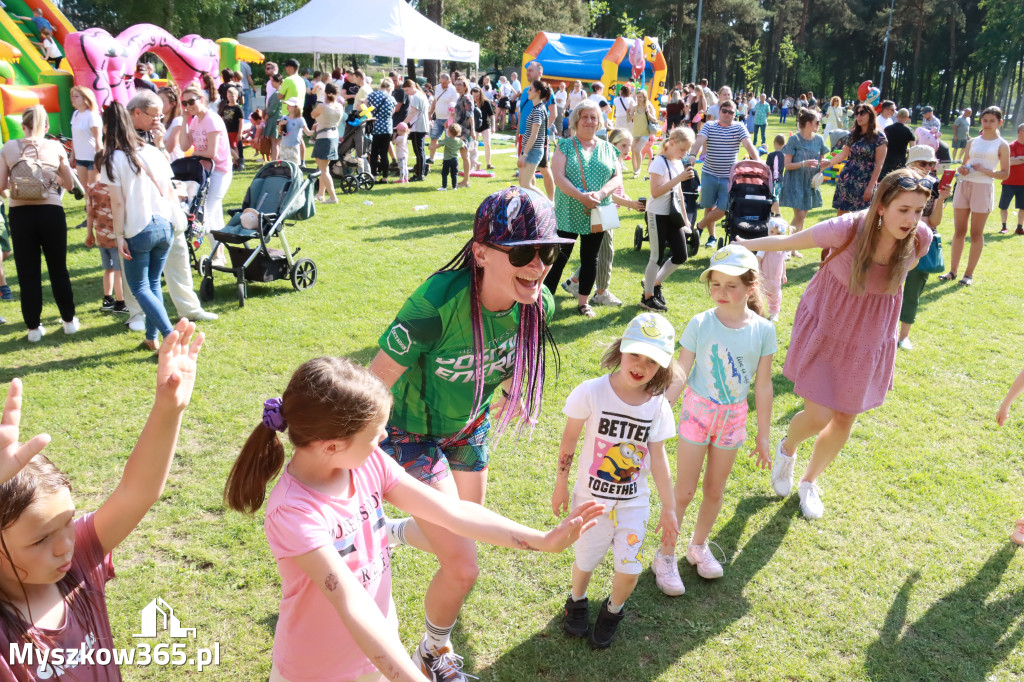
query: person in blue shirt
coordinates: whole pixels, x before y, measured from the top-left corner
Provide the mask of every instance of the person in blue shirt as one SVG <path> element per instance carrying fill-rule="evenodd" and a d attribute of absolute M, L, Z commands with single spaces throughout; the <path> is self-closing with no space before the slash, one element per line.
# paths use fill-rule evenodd
<path fill-rule="evenodd" d="M 529 97 L 529 88 L 525 88 L 519 96 L 519 120 L 517 134 L 517 151 L 520 155 L 525 151 L 521 148 L 527 133 L 527 121 L 534 106 Z M 545 187 L 545 194 L 553 198 L 555 187 L 553 177 L 548 165 L 548 155 L 546 147 L 536 168 L 541 174 Z M 527 84 L 543 78 L 543 66 L 535 60 L 527 64 Z M 548 110 L 548 121 L 555 121 L 556 107 L 553 97 L 549 97 L 542 102 Z"/>

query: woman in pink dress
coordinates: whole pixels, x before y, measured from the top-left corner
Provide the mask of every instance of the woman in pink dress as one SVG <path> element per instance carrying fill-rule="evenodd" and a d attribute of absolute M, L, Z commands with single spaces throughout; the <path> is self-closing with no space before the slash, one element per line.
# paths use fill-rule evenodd
<path fill-rule="evenodd" d="M 883 178 L 867 210 L 845 214 L 790 236 L 767 237 L 742 242 L 749 250 L 780 251 L 830 247 L 831 253 L 808 285 L 798 306 L 783 374 L 794 382 L 794 392 L 804 398 L 804 409 L 792 419 L 785 438 L 778 444 L 772 471 L 773 490 L 782 497 L 791 493 L 796 451 L 803 441 L 815 437 L 811 459 L 798 487 L 802 513 L 809 519 L 820 518 L 824 512 L 816 479 L 830 465 L 848 439 L 857 415 L 881 405 L 893 382 L 897 325 L 902 299 L 902 284 L 907 274 L 929 248 L 933 231 L 920 220 L 934 180 L 902 168 Z"/>

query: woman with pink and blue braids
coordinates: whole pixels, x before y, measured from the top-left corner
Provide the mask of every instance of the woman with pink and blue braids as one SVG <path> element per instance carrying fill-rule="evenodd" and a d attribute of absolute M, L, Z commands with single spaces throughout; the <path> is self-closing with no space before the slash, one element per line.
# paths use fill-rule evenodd
<path fill-rule="evenodd" d="M 381 448 L 416 478 L 455 498 L 483 504 L 487 485 L 488 441 L 493 411 L 499 435 L 515 418 L 533 426 L 539 413 L 545 373 L 545 350 L 553 343 L 547 325 L 554 311 L 553 296 L 542 284 L 559 252 L 559 245 L 572 241 L 557 237 L 553 205 L 542 195 L 519 187 L 509 187 L 487 197 L 477 210 L 472 238 L 447 265 L 427 279 L 405 302 L 396 318 L 379 339 L 380 350 L 369 368 L 392 390 L 394 405 Z M 407 518 L 387 523 L 392 544 L 406 543 L 435 554 L 441 564 L 425 596 L 426 633 L 412 658 L 430 680 L 464 680 L 460 657 L 453 653 L 449 637 L 463 602 L 478 576 L 476 544 L 435 524 Z"/>

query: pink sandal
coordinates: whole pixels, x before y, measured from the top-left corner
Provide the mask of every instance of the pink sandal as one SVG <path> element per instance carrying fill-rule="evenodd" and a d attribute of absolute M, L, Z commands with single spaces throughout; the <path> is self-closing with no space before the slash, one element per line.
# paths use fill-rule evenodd
<path fill-rule="evenodd" d="M 1022 520 L 1017 521 L 1015 530 L 1010 537 L 1013 542 L 1019 545 L 1024 546 L 1024 519 L 1020 519 Z"/>

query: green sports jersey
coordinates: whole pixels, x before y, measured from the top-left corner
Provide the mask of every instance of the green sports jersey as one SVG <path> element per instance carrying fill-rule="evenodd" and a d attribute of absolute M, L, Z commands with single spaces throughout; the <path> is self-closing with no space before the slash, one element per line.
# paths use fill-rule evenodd
<path fill-rule="evenodd" d="M 389 424 L 408 432 L 443 437 L 454 435 L 480 413 L 472 414 L 475 387 L 473 341 L 470 304 L 470 273 L 469 269 L 443 272 L 433 275 L 406 300 L 395 320 L 379 339 L 380 348 L 396 362 L 408 368 L 393 386 L 394 407 Z M 505 311 L 495 312 L 482 309 L 484 341 L 485 380 L 483 409 L 489 405 L 495 389 L 511 375 L 515 358 L 514 354 L 519 318 L 519 304 Z M 552 294 L 542 286 L 543 306 L 549 322 L 555 307 Z"/>

